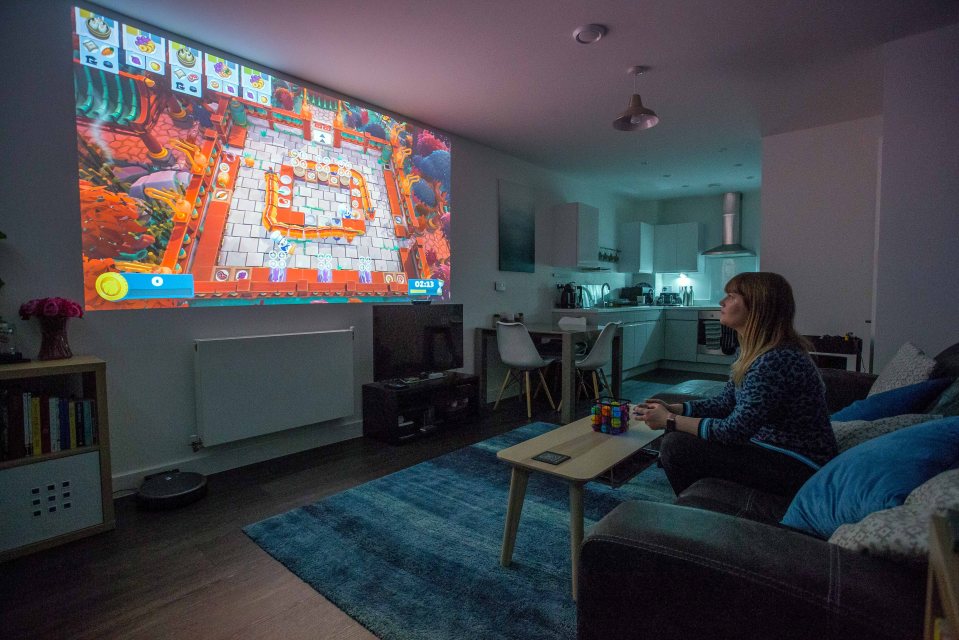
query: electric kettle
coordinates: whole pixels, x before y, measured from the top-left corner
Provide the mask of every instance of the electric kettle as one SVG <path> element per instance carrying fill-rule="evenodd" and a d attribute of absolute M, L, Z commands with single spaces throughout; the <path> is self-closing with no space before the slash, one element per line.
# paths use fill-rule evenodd
<path fill-rule="evenodd" d="M 557 288 L 561 289 L 559 308 L 571 309 L 576 307 L 576 293 L 575 282 L 570 282 L 563 285 L 557 285 Z"/>

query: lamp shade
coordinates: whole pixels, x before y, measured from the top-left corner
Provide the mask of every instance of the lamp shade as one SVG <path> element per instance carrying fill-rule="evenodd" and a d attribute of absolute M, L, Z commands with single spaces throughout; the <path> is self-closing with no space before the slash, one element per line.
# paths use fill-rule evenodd
<path fill-rule="evenodd" d="M 655 112 L 647 108 L 643 104 L 639 94 L 633 94 L 630 99 L 628 108 L 617 118 L 613 122 L 613 127 L 618 130 L 627 131 L 641 130 L 650 128 L 658 124 L 659 118 Z"/>

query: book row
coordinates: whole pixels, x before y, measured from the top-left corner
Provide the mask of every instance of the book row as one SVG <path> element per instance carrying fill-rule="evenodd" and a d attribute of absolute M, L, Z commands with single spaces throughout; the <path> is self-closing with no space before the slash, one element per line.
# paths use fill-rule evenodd
<path fill-rule="evenodd" d="M 28 392 L 5 391 L 0 401 L 0 456 L 5 460 L 40 455 L 92 445 L 97 442 L 97 415 L 94 399 L 64 398 Z"/>

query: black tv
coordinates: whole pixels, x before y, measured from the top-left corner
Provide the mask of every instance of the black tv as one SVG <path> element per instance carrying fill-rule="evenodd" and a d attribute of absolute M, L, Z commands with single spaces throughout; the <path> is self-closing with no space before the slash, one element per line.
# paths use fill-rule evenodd
<path fill-rule="evenodd" d="M 376 381 L 417 377 L 463 367 L 463 304 L 384 304 L 373 306 L 374 375 Z"/>

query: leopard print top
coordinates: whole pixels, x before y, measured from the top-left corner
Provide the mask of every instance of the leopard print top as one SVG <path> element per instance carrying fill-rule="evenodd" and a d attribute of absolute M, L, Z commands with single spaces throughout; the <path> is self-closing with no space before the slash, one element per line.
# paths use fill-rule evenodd
<path fill-rule="evenodd" d="M 703 418 L 699 426 L 699 437 L 727 444 L 753 444 L 775 450 L 797 459 L 817 469 L 839 452 L 831 426 L 825 395 L 825 387 L 817 368 L 807 353 L 795 347 L 783 346 L 764 353 L 753 362 L 738 388 L 730 378 L 721 394 L 711 398 L 684 403 L 684 415 Z"/>

